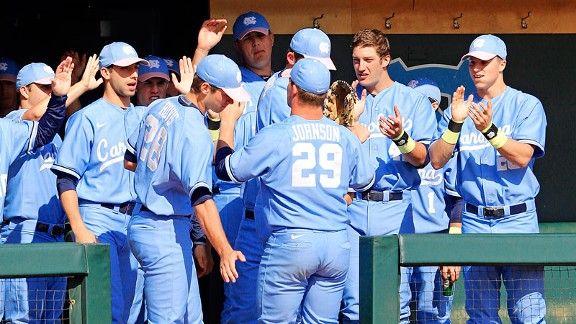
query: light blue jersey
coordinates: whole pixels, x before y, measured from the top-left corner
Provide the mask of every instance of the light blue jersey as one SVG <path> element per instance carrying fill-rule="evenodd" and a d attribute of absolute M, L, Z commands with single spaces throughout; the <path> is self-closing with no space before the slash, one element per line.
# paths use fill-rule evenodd
<path fill-rule="evenodd" d="M 64 224 L 66 217 L 59 201 L 56 185 L 56 176 L 50 169 L 55 160 L 59 148 L 62 142 L 60 136 L 56 135 L 50 143 L 34 150 L 27 154 L 19 156 L 10 166 L 8 174 L 8 184 L 4 209 L 5 218 L 9 219 L 13 217 L 17 217 L 21 219 L 38 220 L 45 223 L 52 224 Z M 20 109 L 11 112 L 5 117 L 17 121 L 22 121 L 22 117 L 26 109 Z"/>
<path fill-rule="evenodd" d="M 538 99 L 531 95 L 523 93 L 508 86 L 504 92 L 492 100 L 493 122 L 506 136 L 518 141 L 533 145 L 535 149 L 533 156 L 527 167 L 522 168 L 507 160 L 496 150 L 492 146 L 475 126 L 471 119 L 465 119 L 456 147 L 458 151 L 458 181 L 460 194 L 466 202 L 479 206 L 498 206 L 511 205 L 532 199 L 538 194 L 540 186 L 534 174 L 533 169 L 534 159 L 544 156 L 546 118 L 542 104 Z M 451 117 L 451 108 L 447 108 L 437 130 L 436 136 L 440 137 Z"/>
<path fill-rule="evenodd" d="M 291 110 L 287 103 L 287 88 L 289 81 L 290 70 L 283 70 L 272 75 L 266 83 L 258 101 L 257 116 L 257 124 L 256 128 L 258 132 L 265 127 L 282 121 L 289 117 L 291 113 Z"/>
<path fill-rule="evenodd" d="M 431 164 L 427 164 L 424 168 L 417 170 L 420 177 L 420 184 L 416 189 L 412 191 L 413 217 L 415 233 L 431 233 L 440 232 L 448 229 L 449 222 L 449 218 L 445 211 L 444 188 L 444 169 L 437 170 L 433 168 Z"/>
<path fill-rule="evenodd" d="M 137 201 L 145 206 L 156 215 L 189 215 L 193 213 L 190 197 L 193 191 L 201 187 L 211 188 L 212 178 L 211 166 L 213 154 L 213 144 L 209 133 L 204 124 L 204 116 L 197 108 L 185 102 L 182 96 L 156 100 L 150 107 L 148 114 L 141 123 L 138 133 L 134 133 L 129 140 L 128 150 L 137 156 L 138 165 L 135 171 L 135 188 L 137 196 Z"/>
<path fill-rule="evenodd" d="M 380 191 L 390 190 L 399 191 L 415 188 L 419 182 L 419 176 L 416 168 L 403 160 L 402 154 L 392 140 L 381 133 L 378 126 L 380 116 L 394 116 L 394 105 L 398 107 L 401 113 L 404 130 L 416 141 L 428 145 L 431 141 L 436 127 L 434 113 L 427 98 L 421 94 L 402 84 L 395 81 L 393 85 L 379 92 L 376 96 L 367 95 L 365 109 L 358 120 L 371 131 L 370 137 L 362 146 L 364 154 L 369 157 L 370 162 L 376 170 L 375 184 L 372 189 Z"/>
<path fill-rule="evenodd" d="M 9 166 L 21 155 L 32 150 L 36 136 L 38 123 L 25 121 L 23 122 L 15 122 L 11 120 L 0 118 L 0 151 L 2 154 L 0 157 L 0 210 L 4 211 L 4 202 L 7 192 L 7 185 Z"/>
<path fill-rule="evenodd" d="M 134 200 L 135 196 L 132 189 L 133 173 L 123 167 L 124 155 L 129 130 L 135 129 L 135 125 L 125 125 L 132 123 L 138 123 L 137 119 L 125 118 L 134 107 L 123 109 L 101 98 L 72 115 L 67 123 L 65 137 L 60 151 L 52 169 L 69 174 L 79 180 L 76 190 L 80 200 L 93 201 L 93 202 L 119 204 Z"/>
<path fill-rule="evenodd" d="M 255 211 L 256 215 L 265 215 L 271 228 L 298 228 L 329 231 L 344 230 L 349 221 L 343 197 L 349 187 L 361 190 L 369 188 L 373 179 L 373 172 L 366 160 L 360 158 L 360 142 L 350 131 L 324 117 L 319 120 L 306 120 L 298 116 L 291 116 L 283 122 L 261 130 L 245 147 L 226 158 L 226 167 L 229 177 L 236 181 L 243 181 L 260 176 L 261 186 Z"/>

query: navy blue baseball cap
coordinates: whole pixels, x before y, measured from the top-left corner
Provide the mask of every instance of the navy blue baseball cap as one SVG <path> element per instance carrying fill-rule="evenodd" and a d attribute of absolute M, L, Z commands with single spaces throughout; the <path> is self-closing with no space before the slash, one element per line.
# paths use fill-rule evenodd
<path fill-rule="evenodd" d="M 292 38 L 290 45 L 291 49 L 307 58 L 313 58 L 323 63 L 329 70 L 337 70 L 330 57 L 331 49 L 331 43 L 329 37 L 324 32 L 319 29 L 313 28 L 305 28 L 297 32 Z"/>
<path fill-rule="evenodd" d="M 18 73 L 16 83 L 16 89 L 19 89 L 33 83 L 41 84 L 46 85 L 50 85 L 55 75 L 53 69 L 49 66 L 43 63 L 31 63 L 24 66 Z"/>
<path fill-rule="evenodd" d="M 503 40 L 498 37 L 491 34 L 487 34 L 476 37 L 478 38 L 474 39 L 469 48 L 469 52 L 463 56 L 461 60 L 471 57 L 474 57 L 479 59 L 485 61 L 489 60 L 497 56 L 505 60 L 507 56 L 507 51 L 506 46 Z"/>
<path fill-rule="evenodd" d="M 170 72 L 173 72 L 179 76 L 180 75 L 179 68 L 179 61 L 172 58 L 164 58 L 164 60 Z"/>
<path fill-rule="evenodd" d="M 213 54 L 207 56 L 201 60 L 196 69 L 196 74 L 204 81 L 215 87 L 222 89 L 229 97 L 238 102 L 246 102 L 250 100 L 250 94 L 246 91 L 242 85 L 242 78 L 240 70 L 237 64 L 233 60 L 223 55 L 217 54 Z"/>
<path fill-rule="evenodd" d="M 101 51 L 99 57 L 100 68 L 107 67 L 114 65 L 118 66 L 123 67 L 129 66 L 136 63 L 140 63 L 147 64 L 147 61 L 143 59 L 138 57 L 136 50 L 130 45 L 126 43 L 122 42 L 114 42 L 104 46 Z"/>
<path fill-rule="evenodd" d="M 321 62 L 315 59 L 303 58 L 305 59 L 298 60 L 291 70 L 290 75 L 291 81 L 304 91 L 316 94 L 323 94 L 327 92 L 330 86 L 330 73 L 327 67 Z"/>
<path fill-rule="evenodd" d="M 423 77 L 409 81 L 407 85 L 417 91 L 434 100 L 439 103 L 441 102 L 441 92 L 438 86 L 435 82 L 430 79 Z"/>
<path fill-rule="evenodd" d="M 240 40 L 244 38 L 249 32 L 255 31 L 267 35 L 270 33 L 270 26 L 268 22 L 264 16 L 257 12 L 251 11 L 243 14 L 237 17 L 233 26 L 233 35 L 236 40 Z"/>
<path fill-rule="evenodd" d="M 16 82 L 17 75 L 19 70 L 18 66 L 14 60 L 7 58 L 0 58 L 0 80 L 7 81 Z"/>
<path fill-rule="evenodd" d="M 153 55 L 149 55 L 144 58 L 148 63 L 148 65 L 142 64 L 138 66 L 138 81 L 143 82 L 151 78 L 156 77 L 161 78 L 165 80 L 170 81 L 168 67 L 164 59 Z"/>

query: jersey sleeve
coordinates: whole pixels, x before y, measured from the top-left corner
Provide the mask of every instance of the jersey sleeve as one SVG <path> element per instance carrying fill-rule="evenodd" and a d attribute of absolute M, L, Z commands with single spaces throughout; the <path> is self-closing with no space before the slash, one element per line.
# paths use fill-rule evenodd
<path fill-rule="evenodd" d="M 204 187 L 211 191 L 212 183 L 212 171 L 213 145 L 207 133 L 202 133 L 205 129 L 191 132 L 180 129 L 182 137 L 180 141 L 173 141 L 173 143 L 179 147 L 172 147 L 170 151 L 181 151 L 180 157 L 173 154 L 168 155 L 167 159 L 175 158 L 174 162 L 167 162 L 172 164 L 170 169 L 180 180 L 183 186 L 188 192 L 190 197 L 195 190 Z"/>
<path fill-rule="evenodd" d="M 375 180 L 375 169 L 371 166 L 369 156 L 367 156 L 361 148 L 361 142 L 355 137 L 350 139 L 350 148 L 351 160 L 350 158 L 351 173 L 349 187 L 360 192 L 368 190 L 373 184 Z"/>
<path fill-rule="evenodd" d="M 435 114 L 434 110 L 430 106 L 428 99 L 424 96 L 420 96 L 416 101 L 416 106 L 414 111 L 413 120 L 413 124 L 410 135 L 415 141 L 420 142 L 424 144 L 430 144 L 434 138 L 435 133 L 437 128 L 437 123 Z"/>
<path fill-rule="evenodd" d="M 80 179 L 87 168 L 91 154 L 91 149 L 94 139 L 94 132 L 90 121 L 83 115 L 76 113 L 71 117 L 66 126 L 65 136 L 61 147 L 56 159 L 56 161 L 52 167 L 53 170 L 63 172 L 69 174 L 78 179 Z"/>
<path fill-rule="evenodd" d="M 517 141 L 533 145 L 535 148 L 534 157 L 538 158 L 544 156 L 544 152 L 547 122 L 543 106 L 539 100 L 532 96 L 526 95 L 528 98 L 521 107 L 518 118 L 518 123 L 510 136 Z"/>
<path fill-rule="evenodd" d="M 7 156 L 11 164 L 15 160 L 21 155 L 31 151 L 33 148 L 37 130 L 37 123 L 35 122 L 26 121 L 16 122 L 11 120 L 1 119 L 1 123 L 0 125 L 2 133 L 2 137 L 1 139 L 6 146 L 3 149 L 6 158 Z"/>

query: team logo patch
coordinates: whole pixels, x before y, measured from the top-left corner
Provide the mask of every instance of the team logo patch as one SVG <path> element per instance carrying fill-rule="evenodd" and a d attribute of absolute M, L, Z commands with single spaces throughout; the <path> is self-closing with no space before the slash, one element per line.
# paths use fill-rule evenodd
<path fill-rule="evenodd" d="M 486 40 L 481 38 L 479 39 L 477 39 L 473 42 L 472 46 L 475 48 L 483 48 L 485 44 Z"/>
<path fill-rule="evenodd" d="M 136 52 L 135 51 L 131 46 L 125 45 L 122 49 L 123 53 L 127 54 L 128 55 L 134 54 L 135 56 Z"/>
<path fill-rule="evenodd" d="M 330 44 L 326 42 L 321 42 L 319 45 L 319 49 L 321 53 L 329 54 L 330 52 Z"/>
<path fill-rule="evenodd" d="M 159 62 L 160 64 L 159 60 L 148 60 L 149 64 L 149 67 L 152 68 L 160 68 Z"/>
<path fill-rule="evenodd" d="M 51 74 L 54 74 L 54 72 L 51 67 L 50 67 L 46 65 L 43 68 L 44 72 Z"/>
<path fill-rule="evenodd" d="M 251 25 L 255 25 L 256 23 L 256 17 L 252 16 L 249 16 L 244 18 L 243 23 L 246 26 Z"/>
<path fill-rule="evenodd" d="M 176 64 L 175 63 L 174 61 L 170 59 L 166 59 L 165 61 L 168 67 L 172 67 Z"/>
<path fill-rule="evenodd" d="M 5 62 L 0 62 L 0 70 L 2 71 L 6 71 L 8 68 L 8 64 Z"/>

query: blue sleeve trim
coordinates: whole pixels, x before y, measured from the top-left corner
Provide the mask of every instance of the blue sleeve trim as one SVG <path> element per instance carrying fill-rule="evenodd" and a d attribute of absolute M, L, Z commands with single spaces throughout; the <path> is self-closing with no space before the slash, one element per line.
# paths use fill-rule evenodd
<path fill-rule="evenodd" d="M 79 180 L 75 178 L 71 175 L 66 173 L 56 171 L 57 179 L 57 188 L 59 195 L 66 191 L 72 190 L 76 190 L 77 185 Z"/>
<path fill-rule="evenodd" d="M 67 99 L 67 95 L 61 96 L 51 95 L 46 111 L 38 123 L 38 128 L 34 144 L 34 148 L 43 146 L 51 142 L 61 127 L 63 125 L 66 113 L 66 108 L 65 104 Z"/>
<path fill-rule="evenodd" d="M 137 163 L 137 157 L 133 151 L 132 152 L 129 148 L 125 151 L 124 158 L 125 160 L 133 163 Z"/>

